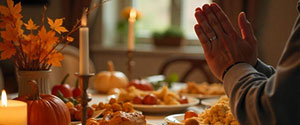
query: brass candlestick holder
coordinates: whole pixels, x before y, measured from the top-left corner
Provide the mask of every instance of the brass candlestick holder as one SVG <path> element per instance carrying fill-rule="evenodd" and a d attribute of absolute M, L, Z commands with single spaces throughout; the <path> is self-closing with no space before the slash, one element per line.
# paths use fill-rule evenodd
<path fill-rule="evenodd" d="M 86 125 L 87 117 L 87 110 L 88 98 L 87 91 L 89 80 L 90 77 L 94 76 L 94 73 L 88 74 L 84 74 L 84 75 L 77 73 L 74 74 L 79 78 L 80 88 L 81 88 L 83 93 L 82 92 L 82 97 L 81 104 L 83 109 L 82 110 L 82 121 L 81 119 L 82 125 Z"/>
<path fill-rule="evenodd" d="M 135 51 L 131 50 L 128 50 L 127 53 L 128 60 L 127 64 L 128 76 L 129 81 L 133 80 L 132 79 L 132 68 L 134 64 L 133 57 L 133 52 Z"/>

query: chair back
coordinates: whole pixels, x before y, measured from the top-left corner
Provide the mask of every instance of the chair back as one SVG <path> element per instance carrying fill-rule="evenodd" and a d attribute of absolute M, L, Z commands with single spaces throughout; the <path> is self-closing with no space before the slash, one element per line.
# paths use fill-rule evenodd
<path fill-rule="evenodd" d="M 180 62 L 189 63 L 190 65 L 186 71 L 182 74 L 184 75 L 180 78 L 180 82 L 187 82 L 187 78 L 191 75 L 193 71 L 198 70 L 203 74 L 206 79 L 206 80 L 208 83 L 212 83 L 214 80 L 210 71 L 206 69 L 207 65 L 206 60 L 205 61 L 204 57 L 185 56 L 175 56 L 177 57 L 172 57 L 168 59 L 162 65 L 159 71 L 159 74 L 164 75 L 166 75 L 166 72 L 167 70 L 172 64 Z"/>

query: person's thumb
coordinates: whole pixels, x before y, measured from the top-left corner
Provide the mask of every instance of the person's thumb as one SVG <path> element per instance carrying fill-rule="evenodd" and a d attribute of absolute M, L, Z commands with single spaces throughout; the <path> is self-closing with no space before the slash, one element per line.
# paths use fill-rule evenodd
<path fill-rule="evenodd" d="M 256 42 L 256 40 L 252 27 L 251 23 L 248 21 L 244 12 L 241 12 L 238 17 L 238 21 L 239 27 L 240 28 L 243 39 L 245 39 L 250 42 Z"/>

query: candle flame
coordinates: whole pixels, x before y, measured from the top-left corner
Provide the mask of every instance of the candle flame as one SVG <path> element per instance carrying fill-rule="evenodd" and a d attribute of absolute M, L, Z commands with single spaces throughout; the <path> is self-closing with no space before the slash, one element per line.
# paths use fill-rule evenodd
<path fill-rule="evenodd" d="M 83 14 L 81 20 L 81 26 L 87 26 L 87 17 L 86 12 L 83 12 Z"/>
<path fill-rule="evenodd" d="M 130 16 L 129 17 L 130 19 L 134 19 L 135 21 L 136 15 L 136 11 L 133 7 L 130 11 Z"/>
<path fill-rule="evenodd" d="M 6 107 L 7 107 L 7 96 L 5 90 L 2 90 L 1 99 L 1 106 Z"/>

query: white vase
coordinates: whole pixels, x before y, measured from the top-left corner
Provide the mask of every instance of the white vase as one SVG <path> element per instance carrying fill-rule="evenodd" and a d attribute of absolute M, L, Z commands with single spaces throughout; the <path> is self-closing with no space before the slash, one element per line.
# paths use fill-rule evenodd
<path fill-rule="evenodd" d="M 50 70 L 40 71 L 22 71 L 18 70 L 16 71 L 18 83 L 18 96 L 28 96 L 26 95 L 30 94 L 31 88 L 28 84 L 28 81 L 32 80 L 36 80 L 36 81 L 38 85 L 40 95 L 41 94 L 50 94 L 49 81 L 49 76 L 51 72 L 51 68 Z"/>

